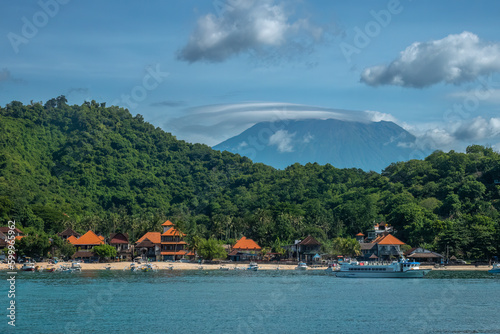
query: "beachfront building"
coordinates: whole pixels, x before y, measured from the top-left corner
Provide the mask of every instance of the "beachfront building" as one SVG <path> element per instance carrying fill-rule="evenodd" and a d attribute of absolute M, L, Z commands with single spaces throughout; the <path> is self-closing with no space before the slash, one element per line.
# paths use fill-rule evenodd
<path fill-rule="evenodd" d="M 58 236 L 65 240 L 69 240 L 67 239 L 72 236 L 77 239 L 78 238 L 82 235 L 76 232 L 72 229 L 69 227 L 63 231 L 59 233 L 57 233 Z"/>
<path fill-rule="evenodd" d="M 287 256 L 290 258 L 295 258 L 299 261 L 303 261 L 309 263 L 313 261 L 313 259 L 316 261 L 321 260 L 316 257 L 315 256 L 320 254 L 321 250 L 321 243 L 316 240 L 315 238 L 310 235 L 308 235 L 305 239 L 301 240 L 295 240 L 295 243 L 292 245 L 287 245 L 282 248 L 287 250 L 289 255 Z"/>
<path fill-rule="evenodd" d="M 105 244 L 103 236 L 97 236 L 93 231 L 89 230 L 89 231 L 77 239 L 73 236 L 69 237 L 68 240 L 71 243 L 78 249 L 73 256 L 73 259 L 75 259 L 87 262 L 93 262 L 99 260 L 97 256 L 91 251 L 93 247 Z"/>
<path fill-rule="evenodd" d="M 131 260 L 132 258 L 132 248 L 129 242 L 128 238 L 128 234 L 124 233 L 111 233 L 110 236 L 109 241 L 109 245 L 113 246 L 116 249 L 117 253 L 117 257 L 122 260 Z"/>
<path fill-rule="evenodd" d="M 185 234 L 176 229 L 174 224 L 168 220 L 162 224 L 163 229 L 163 233 L 161 235 L 161 256 L 164 261 L 168 260 L 172 260 L 174 261 L 186 257 L 194 257 L 194 253 L 189 251 L 187 246 L 188 246 L 186 241 L 184 241 Z"/>
<path fill-rule="evenodd" d="M 402 253 L 400 247 L 406 244 L 400 240 L 392 235 L 388 233 L 383 233 L 379 234 L 377 238 L 369 242 L 364 241 L 360 241 L 361 253 L 361 258 L 364 260 L 373 260 L 375 259 L 388 260 L 391 258 L 398 258 Z"/>
<path fill-rule="evenodd" d="M 423 262 L 432 263 L 440 263 L 444 262 L 444 256 L 438 253 L 420 247 L 416 248 L 413 248 L 408 251 L 404 254 L 407 258 L 415 261 L 418 262 L 425 263 Z"/>
<path fill-rule="evenodd" d="M 135 248 L 138 253 L 138 256 L 141 256 L 145 260 L 156 261 L 161 259 L 161 234 L 163 233 L 157 232 L 148 232 L 140 238 L 136 243 Z"/>
<path fill-rule="evenodd" d="M 231 252 L 228 254 L 229 258 L 233 261 L 251 261 L 257 259 L 261 250 L 261 248 L 254 240 L 244 237 L 240 238 L 232 248 Z"/>

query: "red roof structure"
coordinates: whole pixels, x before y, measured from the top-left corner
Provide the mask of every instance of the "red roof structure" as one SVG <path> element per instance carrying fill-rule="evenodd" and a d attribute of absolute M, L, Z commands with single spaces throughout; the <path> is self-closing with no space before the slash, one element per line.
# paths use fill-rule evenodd
<path fill-rule="evenodd" d="M 392 235 L 390 234 L 385 234 L 387 235 L 382 235 L 373 241 L 373 243 L 376 243 L 380 245 L 405 245 L 405 243 L 401 241 Z"/>
<path fill-rule="evenodd" d="M 104 241 L 98 236 L 93 232 L 89 230 L 89 231 L 79 238 L 72 243 L 75 245 L 100 245 L 104 244 Z"/>
<path fill-rule="evenodd" d="M 361 233 L 356 234 L 356 236 L 366 236 L 364 234 L 360 232 Z"/>
<path fill-rule="evenodd" d="M 142 242 L 146 239 L 150 240 L 153 244 L 160 244 L 161 242 L 161 233 L 159 232 L 148 232 L 140 238 L 137 242 L 137 244 L 141 243 Z"/>
<path fill-rule="evenodd" d="M 174 224 L 170 221 L 168 220 L 161 225 L 162 226 L 174 226 Z"/>
<path fill-rule="evenodd" d="M 127 244 L 129 243 L 128 238 L 128 234 L 124 233 L 111 233 L 110 235 L 110 239 L 109 243 L 110 245 L 119 244 Z"/>
<path fill-rule="evenodd" d="M 256 242 L 251 239 L 247 239 L 247 238 L 243 236 L 240 240 L 238 240 L 236 244 L 233 247 L 233 249 L 242 250 L 261 250 L 261 248 Z"/>
<path fill-rule="evenodd" d="M 70 236 L 66 239 L 69 243 L 70 243 L 74 245 L 76 243 L 74 242 L 78 240 L 78 238 L 77 238 L 73 235 L 72 235 Z"/>

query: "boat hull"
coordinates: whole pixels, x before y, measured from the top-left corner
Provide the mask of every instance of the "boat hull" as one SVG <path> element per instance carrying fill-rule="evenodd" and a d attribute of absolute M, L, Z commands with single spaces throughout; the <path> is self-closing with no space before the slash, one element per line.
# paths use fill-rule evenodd
<path fill-rule="evenodd" d="M 419 270 L 411 270 L 404 272 L 366 272 L 344 271 L 340 271 L 336 273 L 336 277 L 355 278 L 422 278 L 426 276 L 431 270 L 427 269 L 421 269 Z"/>
<path fill-rule="evenodd" d="M 500 269 L 492 269 L 487 271 L 490 273 L 497 274 L 500 274 Z"/>

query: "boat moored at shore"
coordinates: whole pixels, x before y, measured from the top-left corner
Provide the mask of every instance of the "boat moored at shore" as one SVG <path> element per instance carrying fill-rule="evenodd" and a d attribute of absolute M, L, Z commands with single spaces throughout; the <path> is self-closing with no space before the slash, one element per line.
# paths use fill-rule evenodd
<path fill-rule="evenodd" d="M 494 263 L 492 269 L 488 270 L 489 273 L 500 274 L 500 263 Z"/>
<path fill-rule="evenodd" d="M 429 273 L 432 269 L 420 269 L 418 262 L 408 262 L 406 259 L 402 258 L 398 261 L 394 261 L 390 263 L 378 262 L 360 262 L 356 261 L 341 263 L 340 270 L 336 273 L 336 277 L 346 277 L 357 278 L 361 277 L 372 278 L 422 278 Z"/>

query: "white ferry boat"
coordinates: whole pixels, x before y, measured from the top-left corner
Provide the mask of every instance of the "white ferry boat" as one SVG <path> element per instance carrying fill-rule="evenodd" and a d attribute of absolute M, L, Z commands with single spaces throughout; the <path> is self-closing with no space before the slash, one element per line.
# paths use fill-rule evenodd
<path fill-rule="evenodd" d="M 416 262 L 408 262 L 406 259 L 402 258 L 398 261 L 394 261 L 390 263 L 376 262 L 359 262 L 355 261 L 341 264 L 340 269 L 336 274 L 337 277 L 350 277 L 357 278 L 361 277 L 372 278 L 422 278 L 432 270 L 430 269 L 420 269 L 419 267 L 420 263 Z"/>

